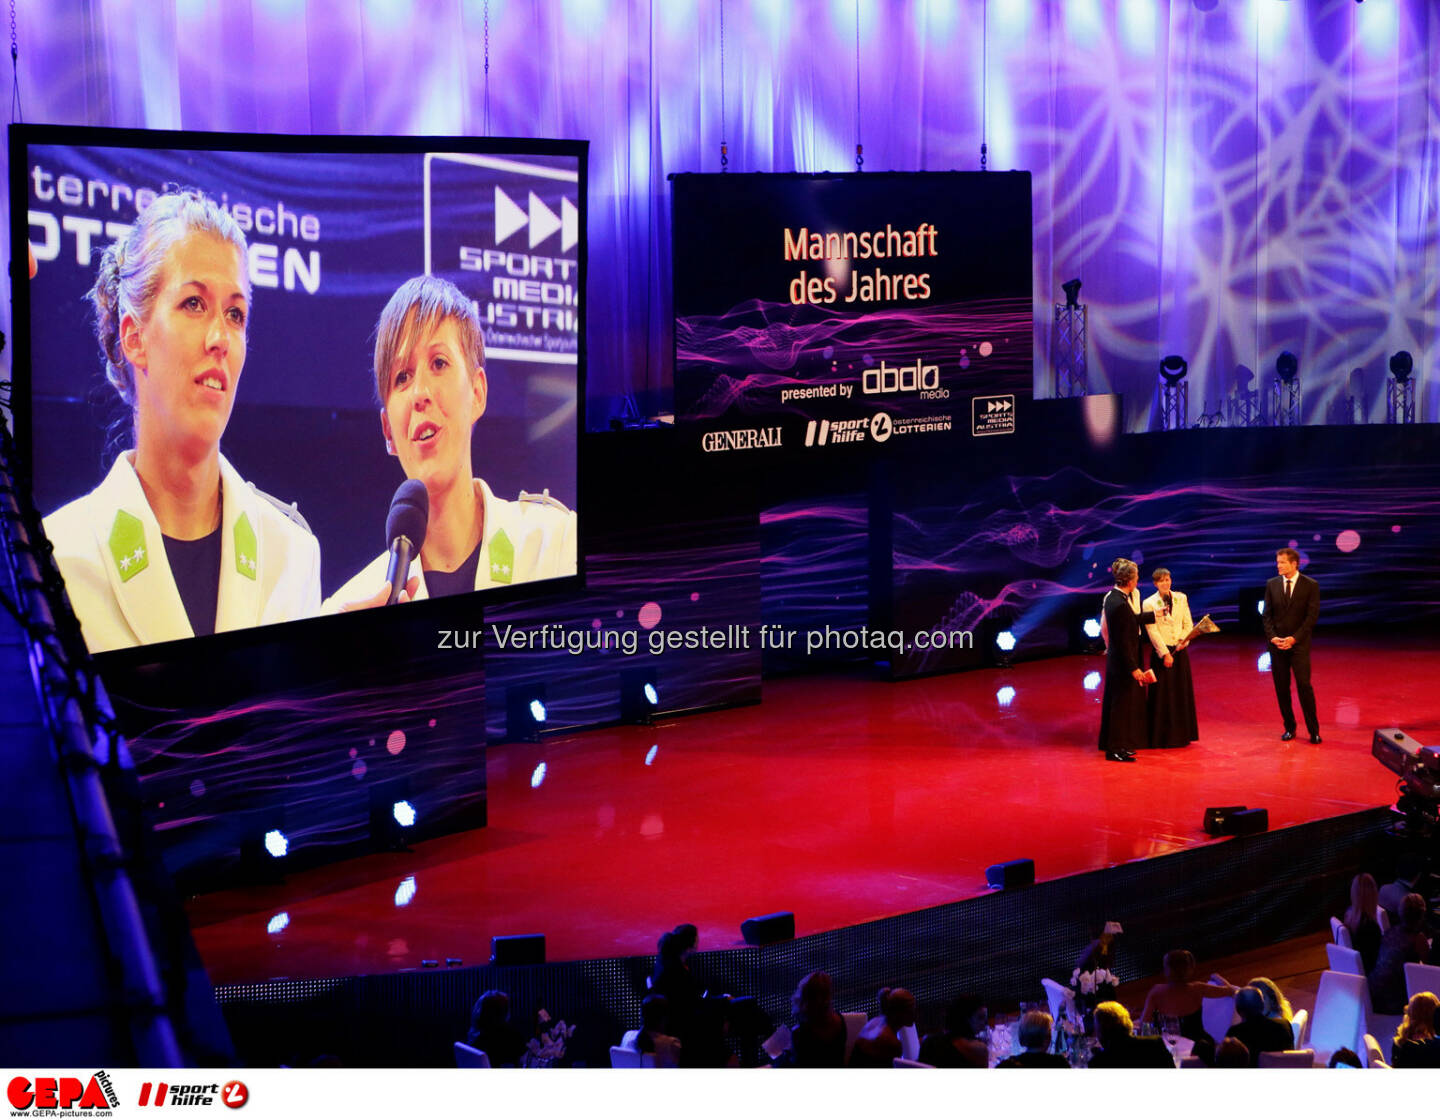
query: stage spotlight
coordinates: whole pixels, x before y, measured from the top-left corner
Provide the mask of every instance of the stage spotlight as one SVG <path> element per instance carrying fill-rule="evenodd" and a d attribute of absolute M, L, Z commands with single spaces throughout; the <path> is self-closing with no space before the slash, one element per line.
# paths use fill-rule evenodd
<path fill-rule="evenodd" d="M 266 832 L 263 839 L 263 844 L 266 851 L 272 858 L 279 859 L 283 858 L 288 854 L 289 846 L 289 841 L 283 832 L 277 829 L 273 829 Z"/>
<path fill-rule="evenodd" d="M 1184 379 L 1188 372 L 1188 363 L 1181 355 L 1172 354 L 1164 357 L 1160 363 L 1160 372 L 1168 384 L 1175 385 Z"/>
<path fill-rule="evenodd" d="M 283 932 L 287 928 L 290 923 L 290 917 L 288 912 L 282 911 L 272 916 L 267 923 L 267 933 L 271 935 L 277 935 Z"/>
<path fill-rule="evenodd" d="M 1276 374 L 1282 382 L 1288 385 L 1294 381 L 1298 372 L 1298 360 L 1294 354 L 1288 351 L 1283 351 L 1277 359 L 1275 364 Z"/>
<path fill-rule="evenodd" d="M 1263 673 L 1270 672 L 1271 668 L 1271 655 L 1268 650 L 1260 655 L 1257 661 L 1257 671 Z"/>
<path fill-rule="evenodd" d="M 510 741 L 538 742 L 548 717 L 546 705 L 546 686 L 539 682 L 529 682 L 510 686 L 506 693 L 506 736 Z"/>
<path fill-rule="evenodd" d="M 398 885 L 394 897 L 394 904 L 396 908 L 403 908 L 408 906 L 415 897 L 417 890 L 417 884 L 414 876 L 408 876 Z"/>
<path fill-rule="evenodd" d="M 1086 674 L 1083 680 L 1083 687 L 1088 691 L 1094 691 L 1098 689 L 1102 682 L 1102 677 L 1100 673 L 1092 670 Z"/>
<path fill-rule="evenodd" d="M 1078 308 L 1078 296 L 1082 286 L 1082 282 L 1079 278 L 1075 278 L 1068 281 L 1061 285 L 1066 298 L 1066 306 L 1070 308 Z"/>
<path fill-rule="evenodd" d="M 996 698 L 1001 707 L 1009 707 L 1016 697 L 1016 689 L 1012 686 L 1006 685 L 997 690 Z"/>
<path fill-rule="evenodd" d="M 369 823 L 371 845 L 377 851 L 405 850 L 410 837 L 408 832 L 416 823 L 418 815 L 410 798 L 409 778 L 399 778 L 371 786 L 368 791 Z"/>
<path fill-rule="evenodd" d="M 999 632 L 996 636 L 995 643 L 997 648 L 1002 652 L 1009 653 L 1015 650 L 1017 643 L 1014 633 L 1010 630 L 1006 629 Z"/>
<path fill-rule="evenodd" d="M 1083 631 L 1086 638 L 1093 640 L 1101 638 L 1101 625 L 1098 619 L 1094 618 L 1086 618 L 1083 624 Z"/>
<path fill-rule="evenodd" d="M 1408 381 L 1413 371 L 1413 359 L 1411 353 L 1403 350 L 1393 354 L 1389 360 L 1389 369 L 1398 384 L 1403 384 Z"/>
<path fill-rule="evenodd" d="M 1256 615 L 1263 617 L 1265 606 L 1265 600 L 1262 598 L 1256 600 Z"/>
<path fill-rule="evenodd" d="M 654 669 L 644 668 L 621 671 L 621 721 L 625 723 L 650 724 L 659 705 L 658 678 Z"/>

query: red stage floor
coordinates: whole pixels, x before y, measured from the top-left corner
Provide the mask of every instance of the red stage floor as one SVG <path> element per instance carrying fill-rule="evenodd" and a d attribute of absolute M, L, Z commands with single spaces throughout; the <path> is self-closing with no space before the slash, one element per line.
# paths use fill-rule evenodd
<path fill-rule="evenodd" d="M 1039 879 L 1055 878 L 1210 843 L 1199 826 L 1206 805 L 1243 804 L 1267 807 L 1272 830 L 1393 802 L 1394 777 L 1368 753 L 1374 727 L 1401 725 L 1425 742 L 1440 740 L 1440 650 L 1434 641 L 1326 638 L 1316 643 L 1315 676 L 1324 744 L 1284 743 L 1269 675 L 1256 670 L 1259 641 L 1221 635 L 1193 651 L 1202 741 L 1183 750 L 1143 752 L 1137 764 L 1108 763 L 1095 749 L 1100 692 L 1085 685 L 1103 659 L 1074 656 L 896 684 L 854 676 L 767 681 L 760 706 L 663 721 L 652 728 L 616 727 L 490 749 L 488 828 L 292 876 L 285 885 L 200 896 L 187 906 L 198 945 L 215 983 L 394 971 L 450 957 L 483 964 L 491 935 L 544 932 L 550 960 L 652 953 L 659 933 L 685 920 L 700 926 L 702 950 L 737 945 L 742 918 L 792 909 L 800 936 L 984 893 L 985 866 L 1024 855 L 1035 859 Z"/>

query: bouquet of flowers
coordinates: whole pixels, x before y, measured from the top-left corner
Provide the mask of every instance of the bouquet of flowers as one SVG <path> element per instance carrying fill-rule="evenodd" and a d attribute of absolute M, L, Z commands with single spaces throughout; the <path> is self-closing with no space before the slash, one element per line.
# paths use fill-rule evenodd
<path fill-rule="evenodd" d="M 522 1057 L 521 1068 L 543 1068 L 557 1066 L 565 1055 L 566 1045 L 576 1028 L 572 1025 L 568 1026 L 563 1019 L 553 1023 L 547 1012 L 542 1007 L 538 1014 L 538 1025 L 535 1037 L 528 1042 L 526 1052 Z"/>
<path fill-rule="evenodd" d="M 1098 1004 L 1114 999 L 1118 985 L 1118 977 L 1112 972 L 1104 968 L 1082 971 L 1078 968 L 1071 974 L 1070 985 L 1075 991 L 1075 1000 L 1077 1007 L 1084 1011 L 1093 1011 Z"/>

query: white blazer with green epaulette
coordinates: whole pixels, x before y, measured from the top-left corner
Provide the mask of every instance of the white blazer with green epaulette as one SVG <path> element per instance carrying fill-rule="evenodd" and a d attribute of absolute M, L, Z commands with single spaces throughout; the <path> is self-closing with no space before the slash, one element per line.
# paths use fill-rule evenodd
<path fill-rule="evenodd" d="M 195 636 L 168 563 L 160 529 L 126 451 L 120 455 L 98 488 L 52 513 L 43 523 L 88 647 L 92 653 Z M 313 616 L 320 607 L 320 554 L 318 542 L 297 513 L 245 482 L 222 454 L 219 461 L 222 492 L 222 547 L 215 630 L 221 632 Z"/>
<path fill-rule="evenodd" d="M 547 493 L 530 494 L 523 491 L 515 502 L 496 497 L 483 479 L 473 479 L 474 492 L 483 504 L 483 525 L 475 586 L 477 590 L 575 574 L 577 567 L 577 514 Z M 325 600 L 324 611 L 337 611 L 346 604 L 370 598 L 385 584 L 389 555 L 384 552 Z M 411 561 L 409 577 L 420 577 L 415 599 L 428 598 L 420 557 Z"/>

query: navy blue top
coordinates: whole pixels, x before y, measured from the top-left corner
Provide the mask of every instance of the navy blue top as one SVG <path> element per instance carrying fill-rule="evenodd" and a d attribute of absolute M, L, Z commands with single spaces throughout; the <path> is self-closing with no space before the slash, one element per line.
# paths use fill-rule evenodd
<path fill-rule="evenodd" d="M 163 535 L 167 559 L 193 632 L 197 637 L 215 633 L 221 556 L 221 529 L 217 529 L 197 540 L 180 540 Z"/>
<path fill-rule="evenodd" d="M 431 598 L 435 598 L 466 593 L 475 590 L 480 548 L 478 543 L 476 548 L 458 568 L 452 572 L 443 572 L 435 570 L 425 570 L 424 577 L 427 593 Z"/>

